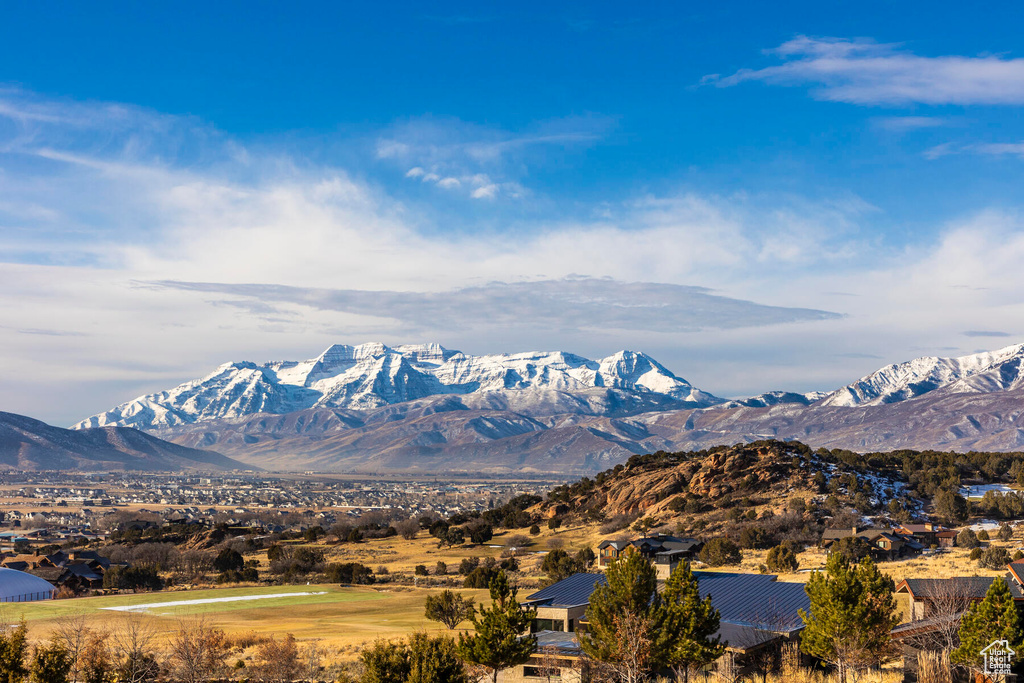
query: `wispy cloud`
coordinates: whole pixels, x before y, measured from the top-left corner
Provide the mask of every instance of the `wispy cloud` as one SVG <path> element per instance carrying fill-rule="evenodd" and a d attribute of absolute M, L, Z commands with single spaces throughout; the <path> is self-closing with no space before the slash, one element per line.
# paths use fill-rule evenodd
<path fill-rule="evenodd" d="M 380 316 L 395 319 L 413 333 L 455 332 L 470 329 L 504 330 L 512 326 L 540 329 L 569 328 L 600 331 L 623 330 L 671 333 L 699 331 L 705 329 L 730 329 L 839 318 L 840 314 L 819 310 L 770 306 L 714 294 L 707 288 L 643 282 L 626 283 L 615 280 L 580 277 L 516 283 L 497 282 L 440 292 L 410 292 L 312 289 L 266 284 L 238 284 L 167 281 L 145 283 L 153 287 L 242 297 L 262 312 L 271 312 L 267 304 L 288 303 L 323 311 L 336 311 L 365 316 Z"/>
<path fill-rule="evenodd" d="M 1024 157 L 1024 142 L 1017 142 L 1013 143 L 992 143 L 971 145 L 968 149 L 977 153 L 1000 156 L 1005 155 L 1011 155 Z"/>
<path fill-rule="evenodd" d="M 379 137 L 376 143 L 376 154 L 379 159 L 398 165 L 409 179 L 450 191 L 458 191 L 464 196 L 475 199 L 520 198 L 528 193 L 522 181 L 528 175 L 531 165 L 544 163 L 544 156 L 553 149 L 568 150 L 585 148 L 598 143 L 614 125 L 614 121 L 608 117 L 588 116 L 541 122 L 524 132 L 513 132 L 474 124 L 455 119 L 442 119 L 427 117 L 405 121 Z"/>
<path fill-rule="evenodd" d="M 1017 105 L 1024 103 L 1024 59 L 995 56 L 963 56 L 953 55 L 930 57 L 917 55 L 894 44 L 880 44 L 868 39 L 824 38 L 799 36 L 768 52 L 782 59 L 783 64 L 757 69 L 742 69 L 729 76 L 710 75 L 703 80 L 719 87 L 728 87 L 752 81 L 785 86 L 810 86 L 814 95 L 820 99 L 866 105 L 958 104 Z"/>
<path fill-rule="evenodd" d="M 1002 156 L 1016 156 L 1024 158 L 1024 142 L 998 143 L 975 143 L 963 144 L 948 142 L 931 147 L 923 153 L 926 159 L 933 160 L 952 155 L 967 154 L 973 154 L 997 157 Z"/>
<path fill-rule="evenodd" d="M 916 116 L 891 116 L 889 117 L 878 117 L 873 120 L 873 124 L 878 128 L 890 131 L 901 132 L 947 126 L 949 123 L 947 119 L 940 117 Z"/>
<path fill-rule="evenodd" d="M 1012 337 L 1010 333 L 999 331 L 971 330 L 963 332 L 963 335 L 969 337 L 1003 338 Z"/>

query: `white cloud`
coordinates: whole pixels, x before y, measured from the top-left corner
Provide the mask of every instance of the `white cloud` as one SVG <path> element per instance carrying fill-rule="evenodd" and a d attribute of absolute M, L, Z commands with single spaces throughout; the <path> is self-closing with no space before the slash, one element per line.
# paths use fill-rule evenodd
<path fill-rule="evenodd" d="M 923 129 L 933 128 L 945 126 L 949 124 L 947 119 L 939 117 L 917 116 L 892 116 L 890 117 L 877 117 L 873 122 L 876 127 L 895 132 L 902 132 Z"/>
<path fill-rule="evenodd" d="M 983 154 L 996 155 L 1014 155 L 1024 157 L 1024 142 L 1018 142 L 1016 143 L 993 143 L 972 145 L 971 149 Z"/>
<path fill-rule="evenodd" d="M 471 193 L 471 197 L 475 199 L 492 199 L 496 197 L 499 189 L 496 184 L 487 184 L 476 188 Z"/>
<path fill-rule="evenodd" d="M 865 39 L 817 38 L 799 36 L 772 51 L 784 60 L 783 64 L 757 69 L 743 69 L 728 77 L 710 76 L 704 81 L 724 88 L 752 80 L 786 86 L 812 86 L 814 95 L 821 99 L 867 105 L 957 104 L 1018 105 L 1024 103 L 1024 59 L 995 56 L 919 56 L 892 44 L 881 44 Z"/>
<path fill-rule="evenodd" d="M 389 130 L 376 141 L 376 158 L 398 164 L 401 169 L 413 165 L 404 175 L 449 190 L 462 186 L 464 196 L 477 199 L 518 198 L 526 194 L 520 181 L 529 174 L 529 167 L 545 163 L 547 154 L 555 150 L 566 151 L 586 148 L 598 143 L 612 127 L 613 121 L 605 117 L 585 116 L 539 122 L 527 131 L 517 133 L 470 123 L 456 119 L 439 119 L 428 117 L 406 121 Z"/>

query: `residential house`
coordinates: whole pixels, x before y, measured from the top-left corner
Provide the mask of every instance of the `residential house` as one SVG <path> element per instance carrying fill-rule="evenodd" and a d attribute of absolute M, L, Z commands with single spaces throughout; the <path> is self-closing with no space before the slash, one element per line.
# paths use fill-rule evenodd
<path fill-rule="evenodd" d="M 780 582 L 772 575 L 695 571 L 702 598 L 710 595 L 713 606 L 720 612 L 720 628 L 716 635 L 728 644 L 726 652 L 714 665 L 719 672 L 734 677 L 748 672 L 761 655 L 797 639 L 804 626 L 798 610 L 810 610 L 810 602 L 802 583 Z M 538 614 L 530 629 L 538 638 L 538 650 L 529 662 L 503 676 L 501 681 L 532 681 L 552 675 L 552 659 L 564 662 L 558 668 L 572 669 L 572 676 L 579 676 L 575 664 L 583 655 L 573 634 L 587 628 L 586 611 L 594 587 L 607 583 L 605 574 L 576 574 L 526 597 L 522 605 L 537 608 Z M 549 644 L 546 651 L 539 646 L 541 642 Z"/>
<path fill-rule="evenodd" d="M 896 586 L 895 593 L 902 605 L 910 622 L 919 622 L 950 611 L 949 605 L 963 603 L 963 609 L 972 602 L 982 601 L 994 577 L 952 577 L 950 578 L 909 578 L 902 581 Z M 1024 596 L 1019 581 L 1012 580 L 1008 582 L 1011 593 L 1018 604 L 1024 603 Z M 1024 573 L 1024 569 L 1018 566 L 1017 571 Z M 1012 563 L 1011 567 L 1015 564 L 1024 567 L 1023 563 Z"/>
<path fill-rule="evenodd" d="M 837 541 L 841 539 L 855 537 L 860 538 L 869 546 L 872 558 L 878 561 L 889 561 L 920 553 L 926 546 L 916 540 L 912 536 L 900 534 L 896 530 L 888 531 L 883 529 L 863 528 L 855 526 L 850 528 L 840 529 L 828 529 L 824 531 L 820 543 L 821 547 L 827 550 Z"/>
<path fill-rule="evenodd" d="M 653 561 L 659 579 L 666 579 L 681 561 L 695 559 L 704 544 L 701 540 L 690 538 L 679 538 L 664 534 L 659 534 L 630 541 L 622 541 L 604 540 L 598 547 L 598 566 L 603 568 L 623 553 L 631 550 L 640 552 L 643 556 Z"/>
<path fill-rule="evenodd" d="M 898 535 L 911 538 L 927 548 L 933 545 L 940 545 L 938 536 L 941 532 L 950 531 L 941 525 L 928 522 L 930 523 L 922 523 L 904 524 L 894 528 L 893 532 Z"/>
<path fill-rule="evenodd" d="M 939 579 L 921 578 L 906 579 L 897 585 L 895 593 L 900 606 L 905 610 L 906 622 L 895 627 L 891 633 L 894 642 L 902 647 L 904 678 L 905 683 L 915 683 L 918 679 L 919 657 L 922 652 L 947 647 L 948 633 L 956 631 L 961 617 L 972 603 L 978 602 L 984 598 L 994 578 L 990 577 L 952 577 Z M 1018 609 L 1024 602 L 1021 579 L 1024 575 L 1024 561 L 1010 563 L 1007 583 Z"/>

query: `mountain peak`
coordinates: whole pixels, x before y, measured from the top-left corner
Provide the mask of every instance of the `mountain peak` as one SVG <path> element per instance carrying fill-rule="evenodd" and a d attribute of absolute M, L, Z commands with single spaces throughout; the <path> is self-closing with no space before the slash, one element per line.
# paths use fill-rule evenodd
<path fill-rule="evenodd" d="M 987 392 L 1015 386 L 1022 381 L 1021 371 L 1024 358 L 1024 344 L 1016 344 L 996 350 L 949 358 L 926 356 L 900 363 L 891 364 L 827 395 L 820 404 L 824 406 L 847 407 L 892 403 L 910 399 L 937 390 L 955 393 Z"/>
<path fill-rule="evenodd" d="M 624 350 L 598 361 L 562 351 L 472 356 L 431 343 L 390 347 L 377 341 L 354 346 L 336 343 L 316 357 L 305 361 L 277 361 L 260 366 L 250 362 L 226 363 L 208 376 L 160 393 L 141 397 L 79 423 L 76 428 L 104 425 L 164 427 L 224 418 L 239 418 L 258 413 L 281 414 L 316 408 L 362 410 L 443 395 L 510 394 L 521 391 L 561 393 L 575 398 L 564 401 L 573 410 L 605 410 L 620 414 L 624 410 L 635 410 L 644 405 L 702 407 L 719 404 L 723 400 L 698 390 L 643 353 Z M 561 400 L 536 398 L 548 410 Z M 590 393 L 603 399 L 582 399 Z"/>

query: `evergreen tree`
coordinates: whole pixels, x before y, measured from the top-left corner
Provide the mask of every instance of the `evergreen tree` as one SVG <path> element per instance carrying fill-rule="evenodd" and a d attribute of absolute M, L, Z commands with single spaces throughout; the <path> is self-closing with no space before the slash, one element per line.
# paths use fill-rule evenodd
<path fill-rule="evenodd" d="M 364 667 L 361 683 L 406 683 L 411 669 L 408 649 L 401 644 L 389 642 L 381 639 L 376 641 L 373 646 L 363 649 L 360 656 Z"/>
<path fill-rule="evenodd" d="M 688 680 L 689 669 L 712 663 L 723 654 L 725 647 L 713 634 L 718 630 L 720 623 L 719 613 L 712 605 L 711 596 L 701 599 L 697 580 L 688 562 L 682 562 L 673 571 L 666 583 L 662 595 L 663 616 L 652 649 L 656 656 L 656 664 L 672 666 L 684 681 Z"/>
<path fill-rule="evenodd" d="M 454 639 L 449 637 L 430 637 L 423 633 L 415 633 L 409 639 L 409 673 L 405 683 L 469 683 L 469 679 L 463 663 L 459 657 Z"/>
<path fill-rule="evenodd" d="M 27 627 L 23 620 L 17 627 L 0 633 L 0 683 L 18 683 L 29 673 L 24 663 L 27 652 Z"/>
<path fill-rule="evenodd" d="M 440 622 L 450 629 L 454 629 L 462 622 L 469 618 L 475 611 L 474 598 L 467 598 L 450 590 L 444 590 L 440 594 L 428 596 L 425 602 L 425 617 L 430 620 Z"/>
<path fill-rule="evenodd" d="M 586 614 L 589 625 L 587 631 L 576 634 L 585 653 L 595 660 L 616 669 L 620 678 L 626 681 L 641 681 L 650 670 L 669 661 L 662 625 L 665 617 L 661 597 L 658 593 L 656 572 L 651 562 L 637 552 L 629 552 L 611 561 L 606 570 L 606 584 L 597 585 L 591 596 Z"/>
<path fill-rule="evenodd" d="M 68 683 L 70 673 L 74 664 L 73 657 L 63 644 L 55 642 L 48 645 L 42 645 L 34 647 L 30 670 L 30 683 Z"/>
<path fill-rule="evenodd" d="M 490 580 L 489 588 L 492 605 L 486 608 L 481 608 L 471 617 L 476 633 L 472 635 L 461 634 L 457 652 L 467 662 L 479 665 L 490 670 L 492 683 L 496 683 L 499 671 L 526 662 L 535 649 L 536 637 L 526 634 L 536 614 L 536 609 L 524 609 L 516 599 L 518 589 L 511 585 L 504 571 L 500 571 Z"/>
<path fill-rule="evenodd" d="M 769 551 L 766 558 L 767 567 L 769 571 L 778 573 L 795 572 L 799 566 L 799 562 L 795 553 L 790 547 L 783 545 L 779 545 Z"/>
<path fill-rule="evenodd" d="M 961 619 L 959 634 L 961 645 L 950 655 L 953 661 L 979 671 L 983 668 L 983 658 L 981 651 L 994 641 L 1004 639 L 1008 641 L 1012 649 L 1019 650 L 1022 636 L 1020 620 L 1009 587 L 1003 578 L 996 578 L 990 586 L 983 600 L 973 603 Z"/>
<path fill-rule="evenodd" d="M 969 515 L 969 508 L 966 499 L 957 492 L 948 489 L 939 492 L 934 501 L 936 514 L 949 524 L 957 524 L 966 521 Z"/>
<path fill-rule="evenodd" d="M 841 680 L 845 681 L 848 673 L 874 665 L 886 659 L 889 654 L 890 631 L 899 621 L 893 595 L 894 583 L 890 577 L 880 572 L 872 561 L 866 558 L 856 565 L 839 553 L 833 553 L 827 558 L 826 573 L 815 572 L 807 583 L 806 590 L 810 598 L 810 615 L 800 609 L 800 615 L 806 626 L 801 638 L 801 647 L 808 653 L 836 666 Z"/>

